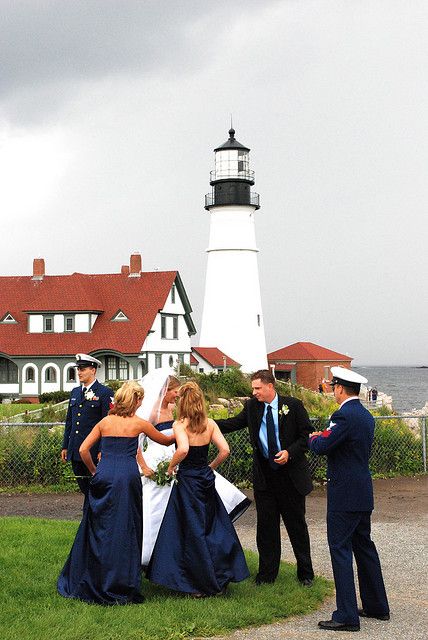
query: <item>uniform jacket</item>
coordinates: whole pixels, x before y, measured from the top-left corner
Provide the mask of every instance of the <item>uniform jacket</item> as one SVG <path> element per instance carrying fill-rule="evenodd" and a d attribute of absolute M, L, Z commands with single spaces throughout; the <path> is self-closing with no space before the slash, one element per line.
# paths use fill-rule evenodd
<path fill-rule="evenodd" d="M 81 460 L 79 450 L 80 446 L 96 424 L 104 417 L 108 414 L 114 392 L 108 387 L 95 380 L 89 391 L 93 391 L 94 397 L 90 400 L 85 399 L 83 395 L 81 386 L 75 387 L 71 392 L 67 414 L 63 442 L 63 449 L 67 449 L 67 459 Z M 90 450 L 93 457 L 98 453 L 98 445 Z"/>
<path fill-rule="evenodd" d="M 288 473 L 297 491 L 303 495 L 307 495 L 313 488 L 308 462 L 305 453 L 307 449 L 307 440 L 312 428 L 308 415 L 301 401 L 295 398 L 287 396 L 278 396 L 278 418 L 279 438 L 282 450 L 287 450 L 289 454 L 289 461 L 284 465 L 279 465 L 278 473 Z M 260 461 L 262 455 L 259 442 L 259 433 L 264 411 L 265 403 L 259 401 L 254 397 L 245 402 L 243 410 L 236 416 L 226 419 L 216 420 L 222 432 L 227 433 L 239 430 L 248 427 L 250 439 L 253 450 L 253 484 L 255 490 L 263 490 L 267 488 L 266 481 Z M 285 415 L 280 411 L 285 404 L 288 408 L 289 412 Z"/>
<path fill-rule="evenodd" d="M 326 430 L 319 436 L 311 438 L 309 444 L 310 450 L 317 454 L 326 454 L 328 462 L 327 469 L 327 507 L 329 511 L 373 511 L 373 492 L 371 475 L 369 469 L 369 458 L 374 436 L 374 419 L 368 410 L 355 398 L 346 402 L 342 407 L 331 416 L 330 423 Z"/>

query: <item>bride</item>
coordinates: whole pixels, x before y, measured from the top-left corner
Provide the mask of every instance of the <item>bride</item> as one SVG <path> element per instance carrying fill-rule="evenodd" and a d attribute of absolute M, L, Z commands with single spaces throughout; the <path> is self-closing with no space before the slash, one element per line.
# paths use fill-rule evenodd
<path fill-rule="evenodd" d="M 171 485 L 166 484 L 162 486 L 156 483 L 155 472 L 159 463 L 170 460 L 175 452 L 175 445 L 164 446 L 158 443 L 142 434 L 140 438 L 137 459 L 142 475 L 143 515 L 142 567 L 147 567 L 154 547 L 171 492 Z M 145 391 L 143 403 L 137 412 L 138 416 L 152 423 L 158 431 L 167 436 L 173 433 L 172 425 L 174 421 L 173 410 L 178 396 L 180 381 L 176 378 L 172 369 L 166 368 L 159 368 L 150 372 L 140 381 Z M 225 478 L 215 471 L 215 487 L 230 517 L 233 522 L 245 512 L 251 502 L 247 497 Z"/>

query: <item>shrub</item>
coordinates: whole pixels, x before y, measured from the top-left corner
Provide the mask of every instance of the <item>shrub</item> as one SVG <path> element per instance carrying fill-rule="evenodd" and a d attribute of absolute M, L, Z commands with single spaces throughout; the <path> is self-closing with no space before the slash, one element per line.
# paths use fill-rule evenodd
<path fill-rule="evenodd" d="M 423 466 L 422 451 L 421 441 L 409 428 L 401 419 L 393 419 L 383 420 L 379 417 L 376 421 L 375 435 L 370 462 L 370 468 L 373 475 L 412 475 L 420 472 Z"/>
<path fill-rule="evenodd" d="M 103 383 L 106 387 L 107 385 L 114 393 L 121 387 L 124 382 L 123 380 L 107 380 Z"/>
<path fill-rule="evenodd" d="M 9 487 L 28 485 L 59 485 L 69 489 L 70 483 L 69 478 L 73 476 L 69 463 L 64 465 L 60 459 L 60 452 L 62 447 L 63 427 L 61 426 L 51 428 L 43 427 L 29 427 L 10 427 L 0 432 L 0 486 Z"/>
<path fill-rule="evenodd" d="M 41 403 L 51 403 L 53 404 L 62 402 L 70 398 L 70 392 L 59 390 L 57 391 L 41 393 L 39 398 Z"/>
<path fill-rule="evenodd" d="M 38 429 L 29 451 L 29 461 L 34 483 L 46 485 L 51 484 L 59 484 L 63 478 L 64 466 L 59 455 L 62 448 L 62 442 L 63 436 L 62 429 L 55 429 L 49 430 L 46 426 Z"/>

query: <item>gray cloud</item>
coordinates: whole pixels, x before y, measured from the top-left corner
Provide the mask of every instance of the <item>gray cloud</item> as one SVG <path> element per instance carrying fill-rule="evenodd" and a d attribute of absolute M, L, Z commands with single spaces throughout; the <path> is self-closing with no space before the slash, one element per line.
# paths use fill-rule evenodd
<path fill-rule="evenodd" d="M 2 21 L 0 38 L 3 90 L 4 139 L 30 144 L 31 162 L 24 163 L 15 155 L 12 190 L 0 189 L 3 229 L 2 274 L 29 274 L 33 256 L 45 256 L 48 274 L 81 271 L 98 273 L 116 271 L 133 250 L 142 250 L 144 269 L 179 269 L 193 306 L 195 324 L 200 327 L 210 215 L 203 210 L 203 195 L 209 191 L 209 172 L 213 167 L 213 148 L 225 140 L 232 111 L 238 140 L 251 147 L 251 161 L 262 206 L 256 217 L 260 274 L 268 349 L 273 350 L 298 340 L 309 340 L 355 357 L 358 364 L 426 364 L 428 357 L 426 334 L 428 303 L 425 288 L 428 184 L 426 180 L 428 95 L 426 81 L 428 5 L 423 0 L 362 0 L 358 4 L 334 0 L 291 0 L 243 2 L 0 2 L 1 9 L 7 6 L 7 21 Z M 2 180 L 11 162 L 5 153 Z"/>
<path fill-rule="evenodd" d="M 35 111 L 55 111 L 75 90 L 79 83 L 88 84 L 121 74 L 139 77 L 155 73 L 162 74 L 186 75 L 206 64 L 211 57 L 216 55 L 216 42 L 244 10 L 246 15 L 261 7 L 257 0 L 219 1 L 211 3 L 194 0 L 144 0 L 74 0 L 70 1 L 52 0 L 2 0 L 1 6 L 2 20 L 0 24 L 0 58 L 1 62 L 0 95 L 6 116 L 18 120 L 20 113 L 23 118 L 36 116 Z"/>

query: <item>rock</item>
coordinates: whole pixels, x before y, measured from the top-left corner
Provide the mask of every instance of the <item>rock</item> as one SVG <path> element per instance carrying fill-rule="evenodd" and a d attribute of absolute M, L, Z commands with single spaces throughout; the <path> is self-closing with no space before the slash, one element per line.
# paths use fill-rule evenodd
<path fill-rule="evenodd" d="M 221 404 L 210 404 L 209 407 L 210 410 L 212 411 L 216 411 L 226 408 Z"/>

